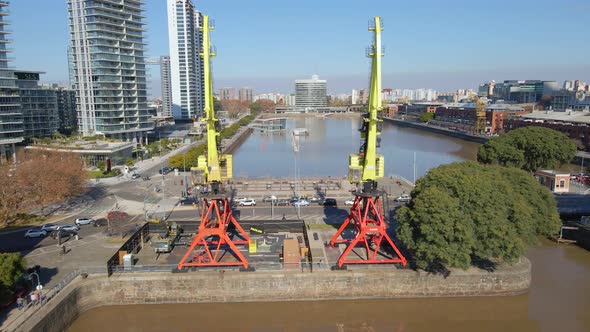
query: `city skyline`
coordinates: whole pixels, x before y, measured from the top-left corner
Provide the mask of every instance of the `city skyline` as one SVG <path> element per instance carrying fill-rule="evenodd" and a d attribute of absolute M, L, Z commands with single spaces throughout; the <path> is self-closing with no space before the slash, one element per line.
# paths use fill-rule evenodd
<path fill-rule="evenodd" d="M 426 1 L 416 4 L 395 4 L 379 1 L 370 6 L 350 1 L 316 4 L 304 1 L 277 8 L 268 1 L 257 1 L 257 7 L 234 1 L 230 6 L 216 2 L 201 1 L 195 4 L 197 10 L 210 15 L 218 23 L 212 38 L 219 52 L 215 62 L 215 87 L 230 86 L 249 86 L 258 91 L 292 92 L 292 80 L 317 74 L 329 81 L 329 94 L 367 86 L 366 69 L 368 62 L 364 55 L 364 48 L 349 45 L 369 45 L 364 31 L 369 17 L 383 15 L 385 28 L 384 86 L 395 88 L 412 88 L 429 87 L 442 91 L 475 87 L 482 81 L 516 79 L 541 79 L 562 81 L 568 79 L 588 80 L 590 69 L 584 58 L 589 46 L 579 41 L 576 31 L 583 31 L 584 23 L 590 16 L 586 2 L 568 1 L 555 8 L 550 1 L 520 1 L 516 4 L 500 1 L 482 5 L 458 0 L 442 4 Z M 65 1 L 57 0 L 43 1 L 22 0 L 11 3 L 15 67 L 47 72 L 44 82 L 67 83 L 67 13 Z M 168 55 L 168 26 L 165 1 L 148 1 L 146 5 L 148 56 Z M 159 70 L 151 68 L 150 95 L 160 95 Z M 251 15 L 265 18 L 264 22 L 255 20 L 245 27 L 238 18 Z M 520 31 L 520 27 L 534 25 L 532 33 L 513 38 L 505 38 Z M 23 23 L 32 20 L 42 22 L 47 29 L 40 30 Z M 503 22 L 485 20 L 502 13 Z M 308 27 L 300 21 L 302 17 L 315 22 Z M 420 17 L 419 25 L 412 17 Z M 549 39 L 551 47 L 544 47 Z M 40 61 L 38 54 L 44 54 Z"/>

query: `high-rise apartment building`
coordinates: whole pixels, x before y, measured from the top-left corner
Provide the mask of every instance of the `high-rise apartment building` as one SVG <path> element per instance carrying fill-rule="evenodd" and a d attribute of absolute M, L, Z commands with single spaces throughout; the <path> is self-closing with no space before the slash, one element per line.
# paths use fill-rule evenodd
<path fill-rule="evenodd" d="M 152 130 L 154 125 L 148 112 L 147 101 L 146 70 L 144 54 L 144 15 L 143 2 L 139 0 L 68 0 L 69 21 L 71 42 L 69 55 L 71 76 L 74 80 L 73 85 L 77 93 L 78 103 L 78 121 L 79 131 L 84 135 L 103 134 L 109 137 L 130 140 L 136 139 L 141 142 L 147 131 Z"/>
<path fill-rule="evenodd" d="M 295 81 L 295 102 L 296 106 L 301 107 L 309 107 L 313 108 L 318 107 L 327 107 L 327 80 L 320 80 L 318 75 L 312 75 L 311 79 L 304 79 Z"/>
<path fill-rule="evenodd" d="M 204 81 L 203 64 L 201 55 L 202 41 L 202 14 L 195 9 L 191 0 L 168 0 L 167 4 L 170 60 L 170 68 L 172 103 L 172 112 L 175 119 L 182 120 L 187 120 L 202 115 L 204 104 Z"/>
<path fill-rule="evenodd" d="M 24 133 L 23 120 L 18 89 L 14 72 L 9 66 L 8 50 L 7 45 L 10 41 L 7 37 L 8 33 L 5 29 L 8 24 L 6 19 L 9 13 L 8 9 L 9 1 L 0 1 L 0 100 L 0 163 L 4 163 L 10 155 L 15 161 L 15 144 L 22 142 Z"/>
<path fill-rule="evenodd" d="M 57 100 L 57 107 L 59 122 L 59 130 L 66 133 L 74 131 L 77 129 L 77 122 L 76 99 L 76 91 L 68 88 L 58 86 L 54 84 L 52 87 L 55 91 Z"/>
<path fill-rule="evenodd" d="M 49 87 L 39 86 L 40 72 L 18 70 L 14 72 L 17 79 L 16 83 L 19 88 L 21 111 L 23 115 L 24 131 L 24 135 L 28 137 L 37 137 L 50 136 L 59 130 L 59 121 L 57 99 L 55 90 Z"/>
<path fill-rule="evenodd" d="M 161 88 L 162 100 L 162 116 L 168 117 L 172 116 L 172 96 L 171 77 L 170 56 L 161 56 L 160 59 Z"/>
<path fill-rule="evenodd" d="M 238 97 L 240 101 L 252 101 L 253 99 L 253 90 L 250 88 L 240 88 L 238 92 Z"/>
<path fill-rule="evenodd" d="M 220 100 L 233 100 L 237 99 L 236 94 L 236 90 L 233 88 L 221 88 L 219 91 L 219 96 Z"/>

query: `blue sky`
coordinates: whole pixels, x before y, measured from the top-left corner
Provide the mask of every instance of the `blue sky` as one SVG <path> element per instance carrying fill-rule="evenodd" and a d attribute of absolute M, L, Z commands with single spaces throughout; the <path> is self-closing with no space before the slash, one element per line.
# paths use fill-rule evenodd
<path fill-rule="evenodd" d="M 451 90 L 459 88 L 475 88 L 479 82 L 486 80 L 525 79 L 577 79 L 590 81 L 590 46 L 587 35 L 590 22 L 590 0 L 495 0 L 491 1 L 439 0 L 406 1 L 390 0 L 296 0 L 204 0 L 195 2 L 197 8 L 215 20 L 216 29 L 211 37 L 219 52 L 213 67 L 216 88 L 224 86 L 251 86 L 258 92 L 292 92 L 294 79 L 307 77 L 315 72 L 327 79 L 330 93 L 348 92 L 351 88 L 363 88 L 368 85 L 369 60 L 363 55 L 372 35 L 367 30 L 368 21 L 375 15 L 381 15 L 384 22 L 383 42 L 386 53 L 383 63 L 384 87 L 401 88 L 434 88 L 440 90 Z M 67 56 L 68 34 L 66 0 L 11 0 L 11 12 L 14 66 L 18 68 L 44 71 L 43 81 L 64 83 L 68 81 Z M 166 0 L 146 0 L 148 56 L 169 54 L 166 7 Z M 151 90 L 159 96 L 159 71 L 153 68 L 151 78 Z"/>

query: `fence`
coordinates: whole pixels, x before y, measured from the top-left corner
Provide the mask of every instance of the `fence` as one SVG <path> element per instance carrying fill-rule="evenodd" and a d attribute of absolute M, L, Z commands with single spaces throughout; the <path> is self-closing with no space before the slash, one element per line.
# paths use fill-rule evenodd
<path fill-rule="evenodd" d="M 175 273 L 192 271 L 190 272 L 197 272 L 229 270 L 233 270 L 237 271 L 241 270 L 241 266 L 210 267 L 190 268 L 179 271 L 176 264 L 164 264 L 162 265 L 137 265 L 126 267 L 118 265 L 111 267 L 111 274 L 135 273 L 166 272 Z M 280 262 L 256 262 L 248 263 L 250 267 L 254 268 L 254 271 L 282 271 L 305 272 L 312 272 L 312 262 L 301 262 L 297 265 L 286 266 Z"/>
<path fill-rule="evenodd" d="M 149 237 L 149 223 L 146 223 L 140 228 L 132 235 L 129 238 L 115 253 L 107 262 L 107 272 L 109 276 L 112 274 L 113 269 L 114 269 L 121 264 L 120 259 L 120 252 L 123 251 L 127 253 L 136 253 L 140 250 L 142 245 Z"/>
<path fill-rule="evenodd" d="M 40 303 L 29 302 L 19 314 L 12 319 L 12 321 L 5 325 L 2 331 L 13 331 L 19 328 L 27 319 L 35 314 L 58 294 L 78 276 L 81 275 L 84 277 L 89 274 L 99 274 L 106 273 L 106 270 L 102 267 L 86 267 L 88 268 L 78 269 L 73 271 L 68 274 L 55 286 L 46 292 L 41 294 Z"/>

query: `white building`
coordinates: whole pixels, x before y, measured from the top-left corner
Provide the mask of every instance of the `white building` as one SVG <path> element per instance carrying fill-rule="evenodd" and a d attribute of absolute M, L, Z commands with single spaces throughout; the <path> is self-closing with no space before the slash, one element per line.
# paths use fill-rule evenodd
<path fill-rule="evenodd" d="M 195 9 L 191 0 L 167 0 L 167 6 L 170 58 L 172 101 L 172 112 L 175 119 L 188 120 L 202 114 L 204 105 L 204 78 L 202 58 L 200 52 L 202 45 L 202 14 Z"/>
<path fill-rule="evenodd" d="M 78 128 L 83 135 L 103 134 L 109 137 L 130 140 L 143 138 L 146 132 L 154 128 L 147 108 L 146 73 L 143 36 L 145 21 L 143 2 L 135 0 L 118 0 L 115 6 L 111 0 L 68 0 L 68 5 L 70 36 L 69 65 L 73 85 L 77 92 Z"/>
<path fill-rule="evenodd" d="M 296 106 L 301 107 L 327 107 L 327 80 L 320 80 L 318 75 L 312 75 L 311 79 L 304 79 L 295 81 L 295 102 Z"/>
<path fill-rule="evenodd" d="M 351 92 L 351 104 L 355 105 L 359 103 L 359 91 L 354 89 Z"/>

